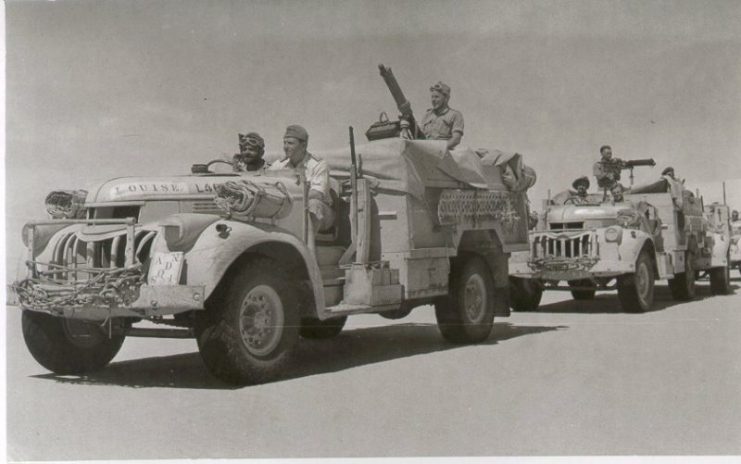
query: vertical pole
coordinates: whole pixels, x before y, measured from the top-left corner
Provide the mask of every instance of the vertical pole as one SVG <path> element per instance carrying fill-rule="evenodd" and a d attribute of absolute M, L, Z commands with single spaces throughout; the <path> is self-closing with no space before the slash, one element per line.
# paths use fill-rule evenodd
<path fill-rule="evenodd" d="M 358 199 L 357 176 L 357 159 L 355 150 L 354 133 L 353 127 L 349 126 L 349 135 L 351 155 L 351 169 L 350 173 L 351 187 L 351 193 L 352 203 L 351 207 L 352 215 L 352 242 L 354 243 L 357 251 L 359 235 L 358 212 Z"/>
<path fill-rule="evenodd" d="M 724 181 L 722 182 L 723 196 L 723 204 L 727 206 L 726 193 L 726 182 Z"/>

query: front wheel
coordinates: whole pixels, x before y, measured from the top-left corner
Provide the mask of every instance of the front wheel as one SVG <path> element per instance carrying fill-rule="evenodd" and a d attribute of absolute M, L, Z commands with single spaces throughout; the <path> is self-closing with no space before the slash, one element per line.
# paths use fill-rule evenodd
<path fill-rule="evenodd" d="M 454 263 L 451 270 L 451 278 L 449 295 L 437 300 L 435 304 L 435 313 L 439 330 L 445 339 L 454 343 L 477 343 L 487 339 L 493 327 L 494 313 L 494 306 L 493 302 L 494 292 L 492 278 L 486 263 L 480 257 L 471 257 L 460 264 Z"/>
<path fill-rule="evenodd" d="M 654 282 L 655 278 L 652 260 L 647 251 L 642 251 L 637 259 L 635 269 L 635 273 L 621 276 L 617 278 L 618 296 L 623 310 L 627 312 L 635 312 L 639 313 L 647 311 L 652 307 L 654 299 Z"/>
<path fill-rule="evenodd" d="M 510 277 L 510 306 L 516 311 L 537 311 L 542 297 L 543 289 L 541 282 L 533 279 L 527 279 L 515 277 Z"/>
<path fill-rule="evenodd" d="M 669 279 L 669 285 L 672 296 L 675 300 L 690 300 L 694 298 L 696 294 L 696 285 L 695 287 L 696 272 L 694 268 L 694 254 L 688 251 L 685 254 L 685 272 L 677 274 L 673 279 Z"/>
<path fill-rule="evenodd" d="M 57 374 L 64 375 L 78 375 L 95 371 L 103 368 L 113 359 L 122 346 L 125 336 L 121 333 L 110 335 L 103 330 L 99 324 L 79 320 L 67 319 L 33 311 L 24 310 L 22 316 L 22 329 L 25 342 L 31 354 L 37 362 L 47 369 Z"/>
<path fill-rule="evenodd" d="M 288 363 L 299 334 L 300 320 L 295 291 L 286 278 L 286 273 L 274 259 L 259 258 L 251 261 L 236 274 L 226 286 L 223 302 L 206 310 L 214 312 L 203 316 L 196 326 L 200 353 L 208 369 L 214 376 L 230 383 L 243 385 L 265 382 L 275 377 Z"/>

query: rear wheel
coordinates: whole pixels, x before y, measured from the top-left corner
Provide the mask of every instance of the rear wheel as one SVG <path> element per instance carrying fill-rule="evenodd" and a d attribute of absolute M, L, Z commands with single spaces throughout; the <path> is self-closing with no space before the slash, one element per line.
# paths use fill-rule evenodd
<path fill-rule="evenodd" d="M 541 282 L 534 279 L 527 279 L 515 277 L 510 277 L 510 306 L 516 311 L 537 311 L 542 297 L 543 289 Z"/>
<path fill-rule="evenodd" d="M 581 287 L 593 287 L 589 290 L 571 290 L 572 297 L 576 300 L 589 300 L 594 299 L 596 291 L 596 287 L 593 281 L 586 279 L 580 280 L 574 280 L 568 282 L 570 286 Z"/>
<path fill-rule="evenodd" d="M 652 307 L 654 299 L 654 273 L 653 264 L 648 252 L 642 251 L 637 259 L 635 269 L 635 273 L 621 276 L 617 278 L 618 296 L 623 310 L 627 312 L 644 312 L 648 310 Z"/>
<path fill-rule="evenodd" d="M 102 369 L 113 359 L 120 349 L 125 338 L 122 333 L 114 333 L 110 338 L 106 331 L 97 323 L 61 318 L 38 312 L 24 310 L 22 316 L 22 329 L 25 342 L 31 354 L 37 362 L 47 369 L 57 374 L 64 375 L 78 375 Z"/>
<path fill-rule="evenodd" d="M 685 272 L 676 274 L 674 278 L 669 280 L 669 286 L 673 298 L 677 300 L 690 300 L 694 298 L 696 294 L 695 280 L 696 276 L 696 272 L 694 268 L 694 256 L 692 252 L 688 251 L 685 254 Z"/>
<path fill-rule="evenodd" d="M 276 261 L 268 258 L 259 258 L 251 261 L 234 276 L 225 288 L 225 295 L 222 302 L 208 309 L 209 313 L 204 315 L 196 326 L 199 349 L 204 362 L 213 375 L 227 382 L 237 384 L 253 384 L 268 381 L 275 377 L 288 363 L 299 334 L 300 321 L 295 289 L 288 283 L 287 274 Z"/>
<path fill-rule="evenodd" d="M 719 295 L 729 294 L 731 292 L 730 281 L 730 269 L 727 265 L 723 267 L 710 269 L 710 281 L 712 294 Z"/>
<path fill-rule="evenodd" d="M 301 337 L 309 339 L 325 339 L 332 338 L 340 334 L 347 320 L 347 316 L 342 316 L 321 321 L 317 318 L 305 318 L 301 320 L 301 324 L 300 333 Z"/>
<path fill-rule="evenodd" d="M 487 339 L 493 327 L 494 313 L 494 307 L 493 303 L 494 291 L 491 275 L 485 262 L 480 257 L 470 257 L 458 266 L 455 262 L 451 270 L 451 279 L 449 295 L 437 300 L 435 304 L 435 312 L 439 330 L 445 339 L 454 343 L 477 343 Z"/>

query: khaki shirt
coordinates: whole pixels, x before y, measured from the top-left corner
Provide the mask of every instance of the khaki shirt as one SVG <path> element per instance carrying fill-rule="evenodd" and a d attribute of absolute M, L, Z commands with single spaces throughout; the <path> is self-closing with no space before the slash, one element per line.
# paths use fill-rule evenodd
<path fill-rule="evenodd" d="M 463 136 L 464 128 L 464 122 L 462 114 L 458 111 L 447 107 L 438 115 L 433 109 L 428 109 L 421 122 L 421 128 L 427 139 L 436 140 L 448 140 L 452 138 L 453 132 L 458 132 Z"/>
<path fill-rule="evenodd" d="M 597 161 L 593 167 L 593 173 L 597 180 L 598 186 L 601 188 L 612 188 L 612 186 L 620 181 L 621 175 L 622 165 L 621 161 L 614 158 L 607 162 L 603 161 Z"/>
<path fill-rule="evenodd" d="M 329 172 L 327 162 L 307 152 L 302 161 L 295 167 L 291 164 L 289 158 L 284 159 L 271 164 L 268 170 L 287 169 L 292 169 L 297 170 L 303 168 L 310 190 L 315 190 L 321 193 L 324 202 L 330 205 L 332 204 L 330 193 L 329 178 Z"/>

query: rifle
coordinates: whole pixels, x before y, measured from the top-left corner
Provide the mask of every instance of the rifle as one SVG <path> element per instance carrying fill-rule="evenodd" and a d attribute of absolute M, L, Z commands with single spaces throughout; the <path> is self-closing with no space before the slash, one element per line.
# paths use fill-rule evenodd
<path fill-rule="evenodd" d="M 409 122 L 412 134 L 415 139 L 425 139 L 424 135 L 417 124 L 412 111 L 411 104 L 404 95 L 390 67 L 387 67 L 382 64 L 379 64 L 380 73 L 383 78 L 393 97 L 401 114 L 401 118 Z"/>

